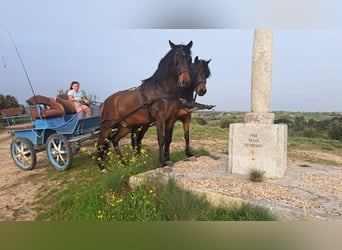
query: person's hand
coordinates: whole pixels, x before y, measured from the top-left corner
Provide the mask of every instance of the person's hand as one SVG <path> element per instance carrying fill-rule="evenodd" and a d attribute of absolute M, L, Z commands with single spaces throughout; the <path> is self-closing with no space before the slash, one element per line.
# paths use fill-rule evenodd
<path fill-rule="evenodd" d="M 82 98 L 81 101 L 81 103 L 86 105 L 89 106 L 89 101 L 86 99 Z"/>

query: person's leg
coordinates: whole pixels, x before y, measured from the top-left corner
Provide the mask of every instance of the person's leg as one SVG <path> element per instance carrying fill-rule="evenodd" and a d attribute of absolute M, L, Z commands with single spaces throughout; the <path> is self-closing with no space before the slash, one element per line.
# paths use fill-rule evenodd
<path fill-rule="evenodd" d="M 91 117 L 91 112 L 90 108 L 86 105 L 80 105 L 79 108 L 80 112 L 79 110 L 79 118 L 82 118 L 84 113 L 86 116 L 87 117 Z"/>
<path fill-rule="evenodd" d="M 82 105 L 85 106 L 85 109 L 84 109 L 86 113 L 87 118 L 88 117 L 91 117 L 92 116 L 91 109 L 86 105 Z"/>
<path fill-rule="evenodd" d="M 76 110 L 78 114 L 78 118 L 81 119 L 83 118 L 83 110 L 80 105 L 76 108 Z"/>

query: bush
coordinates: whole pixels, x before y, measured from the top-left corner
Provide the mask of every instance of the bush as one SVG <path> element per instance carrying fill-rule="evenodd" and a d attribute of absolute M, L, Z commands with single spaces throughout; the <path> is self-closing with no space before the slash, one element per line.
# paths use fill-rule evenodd
<path fill-rule="evenodd" d="M 220 127 L 223 128 L 229 128 L 229 127 L 231 123 L 235 123 L 233 122 L 235 121 L 230 118 L 225 118 L 221 119 L 220 123 Z"/>
<path fill-rule="evenodd" d="M 208 123 L 206 119 L 202 117 L 193 117 L 192 120 L 196 123 L 200 125 L 207 125 L 207 123 Z"/>
<path fill-rule="evenodd" d="M 342 138 L 342 125 L 338 125 L 334 124 L 329 130 L 328 132 L 329 138 L 336 140 L 341 140 Z"/>

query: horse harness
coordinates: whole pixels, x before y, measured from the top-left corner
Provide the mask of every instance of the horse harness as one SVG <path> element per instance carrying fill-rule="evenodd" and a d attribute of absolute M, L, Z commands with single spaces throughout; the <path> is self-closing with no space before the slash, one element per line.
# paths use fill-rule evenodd
<path fill-rule="evenodd" d="M 167 95 L 169 96 L 164 96 L 162 95 L 157 98 L 153 98 L 150 100 L 149 101 L 144 93 L 144 85 L 139 86 L 141 87 L 132 88 L 125 91 L 129 91 L 137 89 L 138 89 L 140 94 L 140 99 L 142 103 L 142 105 L 126 114 L 126 115 L 119 119 L 112 118 L 112 119 L 106 119 L 101 120 L 101 124 L 102 123 L 106 121 L 110 121 L 117 120 L 115 124 L 118 124 L 124 121 L 126 118 L 142 109 L 145 109 L 149 120 L 153 122 L 153 118 L 148 108 L 149 106 L 158 101 L 164 99 L 178 99 L 178 102 L 180 106 L 182 102 L 177 93 L 176 93 L 170 97 L 170 94 Z"/>

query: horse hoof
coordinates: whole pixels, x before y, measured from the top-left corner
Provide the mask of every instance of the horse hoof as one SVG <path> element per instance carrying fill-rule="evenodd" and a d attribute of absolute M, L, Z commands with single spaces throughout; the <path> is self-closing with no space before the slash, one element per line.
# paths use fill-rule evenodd
<path fill-rule="evenodd" d="M 196 156 L 192 156 L 188 158 L 190 162 L 191 161 L 197 161 Z"/>
<path fill-rule="evenodd" d="M 105 168 L 104 168 L 100 170 L 101 172 L 102 173 L 107 174 L 108 172 L 109 171 Z"/>
<path fill-rule="evenodd" d="M 171 167 L 165 166 L 167 167 L 163 167 L 162 170 L 164 173 L 171 173 L 173 171 Z"/>
<path fill-rule="evenodd" d="M 170 167 L 174 165 L 175 164 L 171 161 L 166 161 L 165 164 L 165 166 L 170 166 Z"/>

